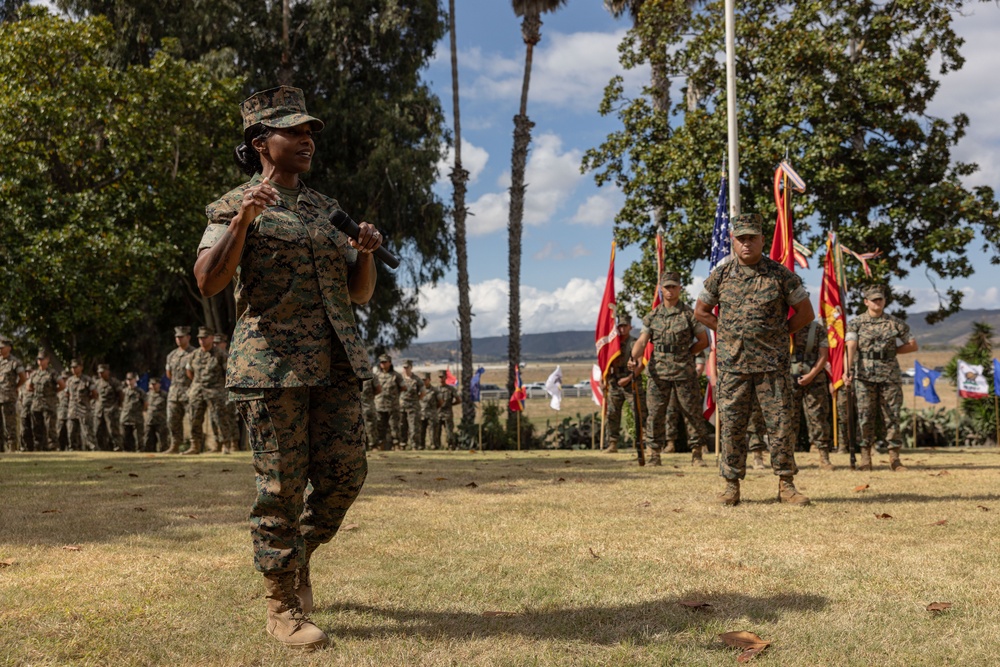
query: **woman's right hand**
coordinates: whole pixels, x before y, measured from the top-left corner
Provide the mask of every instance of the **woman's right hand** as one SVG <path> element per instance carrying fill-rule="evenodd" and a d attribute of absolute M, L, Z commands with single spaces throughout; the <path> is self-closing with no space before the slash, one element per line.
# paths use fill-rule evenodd
<path fill-rule="evenodd" d="M 278 192 L 270 183 L 269 177 L 264 177 L 260 184 L 247 189 L 244 193 L 238 214 L 239 221 L 246 226 L 250 223 L 268 207 L 277 204 L 279 200 Z"/>

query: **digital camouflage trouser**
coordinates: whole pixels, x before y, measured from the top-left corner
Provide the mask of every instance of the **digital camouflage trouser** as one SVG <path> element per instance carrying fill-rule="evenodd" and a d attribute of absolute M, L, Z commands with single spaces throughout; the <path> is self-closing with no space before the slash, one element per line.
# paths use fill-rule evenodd
<path fill-rule="evenodd" d="M 217 447 L 221 448 L 224 434 L 214 430 L 221 422 L 220 413 L 222 406 L 221 391 L 214 389 L 200 389 L 192 398 L 189 394 L 188 407 L 192 447 L 198 450 L 202 449 L 205 444 L 204 423 L 206 412 L 210 410 L 210 423 L 213 427 L 215 443 Z"/>
<path fill-rule="evenodd" d="M 747 429 L 747 442 L 748 450 L 752 452 L 763 452 L 767 450 L 767 445 L 763 437 L 767 434 L 767 428 L 760 410 L 758 407 L 754 406 L 751 412 L 750 419 Z M 794 441 L 792 445 L 794 449 Z"/>
<path fill-rule="evenodd" d="M 421 419 L 421 447 L 425 449 L 438 449 L 439 447 L 441 424 L 439 417 L 435 414 L 432 417 Z"/>
<path fill-rule="evenodd" d="M 747 443 L 747 427 L 754 407 L 759 405 L 768 436 L 772 471 L 778 476 L 793 476 L 798 472 L 794 457 L 794 445 L 791 439 L 792 398 L 791 379 L 785 370 L 761 373 L 743 374 L 727 372 L 720 373 L 718 385 L 718 408 L 721 421 L 721 476 L 730 480 L 744 479 L 746 473 Z"/>
<path fill-rule="evenodd" d="M 153 453 L 165 451 L 169 447 L 168 436 L 168 431 L 166 423 L 158 420 L 156 423 L 147 421 L 144 424 L 144 438 L 143 451 L 147 453 Z"/>
<path fill-rule="evenodd" d="M 859 447 L 873 447 L 877 440 L 877 429 L 880 413 L 885 430 L 884 439 L 889 449 L 902 448 L 902 441 L 899 425 L 900 412 L 903 401 L 901 382 L 889 382 L 877 383 L 856 379 L 853 384 L 855 394 L 860 435 L 858 442 Z"/>
<path fill-rule="evenodd" d="M 421 424 L 419 408 L 411 410 L 410 409 L 402 411 L 401 427 L 402 425 L 401 441 L 401 445 L 405 445 L 409 450 L 416 450 L 420 445 L 420 428 Z"/>
<path fill-rule="evenodd" d="M 453 411 L 451 406 L 445 406 L 439 412 L 439 447 L 443 449 L 452 449 L 457 448 L 457 435 L 454 428 L 454 418 Z M 443 444 L 440 439 L 444 440 Z"/>
<path fill-rule="evenodd" d="M 59 449 L 56 426 L 57 415 L 55 410 L 46 410 L 34 410 L 31 412 L 32 428 L 32 432 L 34 439 L 34 446 L 36 451 L 55 451 Z"/>
<path fill-rule="evenodd" d="M 167 425 L 169 433 L 171 447 L 176 447 L 175 451 L 179 450 L 184 445 L 184 427 L 183 425 L 187 410 L 187 399 L 179 400 L 168 400 L 167 405 Z"/>
<path fill-rule="evenodd" d="M 8 402 L 0 403 L 0 421 L 2 421 L 2 426 L 3 448 L 7 451 L 12 452 L 17 450 L 17 416 L 16 403 L 12 401 Z"/>
<path fill-rule="evenodd" d="M 359 383 L 352 374 L 326 387 L 303 387 L 233 391 L 248 397 L 237 401 L 237 408 L 247 425 L 256 474 L 257 496 L 251 508 L 250 523 L 256 570 L 265 573 L 289 572 L 302 565 L 302 557 L 333 538 L 362 487 L 367 473 Z"/>
<path fill-rule="evenodd" d="M 91 424 L 89 419 L 85 417 L 71 417 L 67 419 L 67 438 L 69 449 L 78 451 L 91 450 L 95 447 L 91 430 Z"/>
<path fill-rule="evenodd" d="M 625 387 L 618 386 L 616 382 L 612 381 L 608 388 L 607 399 L 607 407 L 605 433 L 607 446 L 618 445 L 621 435 L 621 422 L 624 404 L 628 402 L 634 416 L 636 412 L 636 408 L 632 384 Z M 641 415 L 646 416 L 645 401 L 640 404 Z"/>
<path fill-rule="evenodd" d="M 396 445 L 400 444 L 400 439 L 399 435 L 400 431 L 400 413 L 397 409 L 390 411 L 378 411 L 378 443 L 381 448 L 386 449 L 391 449 Z"/>
<path fill-rule="evenodd" d="M 113 451 L 120 450 L 122 441 L 120 426 L 120 410 L 116 407 L 95 411 L 93 430 L 98 450 L 105 451 Z"/>
<path fill-rule="evenodd" d="M 661 380 L 650 377 L 647 387 L 647 399 L 649 411 L 646 427 L 645 442 L 648 447 L 655 449 L 661 449 L 667 440 L 676 439 L 676 425 L 671 427 L 666 423 L 670 405 L 676 400 L 677 408 L 685 420 L 688 427 L 689 439 L 692 448 L 708 442 L 709 435 L 708 426 L 702 411 L 702 397 L 697 377 L 692 376 L 685 379 L 673 381 Z M 667 431 L 673 431 L 669 436 Z"/>
<path fill-rule="evenodd" d="M 811 449 L 830 451 L 832 442 L 832 402 L 825 373 L 821 373 L 814 381 L 805 387 L 798 385 L 793 378 L 793 426 L 792 441 L 793 449 L 798 439 L 801 420 L 797 418 L 800 404 L 806 419 Z"/>
<path fill-rule="evenodd" d="M 381 446 L 379 439 L 379 422 L 378 413 L 373 407 L 363 406 L 363 416 L 367 446 L 370 449 L 375 449 Z"/>

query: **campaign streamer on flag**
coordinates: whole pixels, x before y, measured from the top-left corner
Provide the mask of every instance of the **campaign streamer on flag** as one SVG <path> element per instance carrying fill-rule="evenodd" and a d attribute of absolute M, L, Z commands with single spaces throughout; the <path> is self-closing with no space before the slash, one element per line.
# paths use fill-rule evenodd
<path fill-rule="evenodd" d="M 604 292 L 599 310 L 595 334 L 595 341 L 598 364 L 601 370 L 602 378 L 606 375 L 613 360 L 621 354 L 620 345 L 615 319 L 616 311 L 614 270 L 615 258 L 615 243 L 612 244 L 611 258 Z"/>
<path fill-rule="evenodd" d="M 598 407 L 602 407 L 604 398 L 602 385 L 603 377 L 600 367 L 595 364 L 592 368 L 592 374 L 590 379 L 590 383 L 592 391 L 592 398 Z"/>
<path fill-rule="evenodd" d="M 709 274 L 731 257 L 731 242 L 730 224 L 728 208 L 728 187 L 726 175 L 722 174 L 712 235 Z M 716 404 L 714 393 L 714 388 L 717 379 L 715 374 L 716 362 L 716 336 L 714 331 L 709 330 L 709 355 L 704 369 L 709 381 L 703 400 L 703 414 L 706 419 L 710 419 L 715 412 Z M 718 315 L 718 307 L 716 307 L 713 314 Z"/>
<path fill-rule="evenodd" d="M 562 376 L 561 367 L 557 366 L 547 379 L 545 385 L 545 391 L 551 396 L 550 407 L 558 412 L 561 408 L 562 392 Z"/>
<path fill-rule="evenodd" d="M 841 298 L 842 290 L 838 278 L 838 268 L 839 246 L 836 235 L 832 232 L 828 234 L 820 294 L 820 314 L 826 327 L 829 350 L 830 378 L 835 391 L 844 384 L 845 357 L 846 350 L 845 339 L 845 321 Z"/>
<path fill-rule="evenodd" d="M 770 251 L 770 258 L 782 264 L 790 270 L 794 271 L 796 260 L 807 265 L 806 259 L 800 255 L 797 259 L 794 242 L 794 227 L 791 200 L 791 190 L 801 193 L 805 193 L 805 182 L 794 170 L 787 161 L 782 161 L 775 172 L 774 181 L 774 195 L 777 212 L 777 219 L 772 243 Z"/>
<path fill-rule="evenodd" d="M 515 368 L 515 376 L 514 391 L 509 400 L 509 410 L 516 412 L 524 411 L 524 403 L 526 396 L 526 392 L 520 379 L 519 368 Z"/>
<path fill-rule="evenodd" d="M 987 398 L 989 394 L 989 390 L 987 381 L 984 375 L 982 366 L 969 364 L 959 359 L 958 364 L 958 380 L 959 396 L 962 398 L 974 399 Z"/>
<path fill-rule="evenodd" d="M 924 398 L 928 403 L 935 404 L 940 403 L 940 399 L 937 394 L 933 383 L 940 377 L 941 373 L 937 371 L 923 367 L 917 360 L 915 363 L 914 388 L 914 396 Z"/>
<path fill-rule="evenodd" d="M 481 377 L 485 371 L 485 367 L 479 367 L 474 374 L 470 381 L 470 388 L 471 400 L 474 402 L 479 402 L 481 394 Z"/>
<path fill-rule="evenodd" d="M 458 386 L 458 379 L 453 374 L 449 366 L 446 369 L 446 384 L 450 386 Z"/>
<path fill-rule="evenodd" d="M 654 290 L 654 296 L 651 307 L 651 311 L 655 309 L 662 301 L 661 296 L 660 282 L 662 277 L 664 262 L 664 249 L 662 231 L 662 227 L 657 229 L 656 244 L 657 280 Z M 643 352 L 642 362 L 643 366 L 647 366 L 653 352 L 653 344 L 651 340 L 647 344 Z M 629 354 L 630 350 L 625 352 Z"/>

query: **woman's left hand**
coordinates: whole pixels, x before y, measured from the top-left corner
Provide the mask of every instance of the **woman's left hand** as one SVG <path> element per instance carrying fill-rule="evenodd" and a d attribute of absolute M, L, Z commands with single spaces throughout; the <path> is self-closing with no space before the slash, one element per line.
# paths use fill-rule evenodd
<path fill-rule="evenodd" d="M 359 230 L 359 240 L 349 239 L 350 245 L 360 252 L 368 254 L 372 253 L 382 244 L 383 238 L 382 234 L 372 225 L 366 222 L 362 222 L 358 224 Z"/>

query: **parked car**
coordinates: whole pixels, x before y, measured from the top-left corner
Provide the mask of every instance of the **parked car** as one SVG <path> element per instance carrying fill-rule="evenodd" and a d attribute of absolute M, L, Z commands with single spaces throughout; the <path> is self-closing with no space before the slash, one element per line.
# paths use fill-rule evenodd
<path fill-rule="evenodd" d="M 534 382 L 524 385 L 528 399 L 529 398 L 544 397 L 547 396 L 544 382 Z"/>

